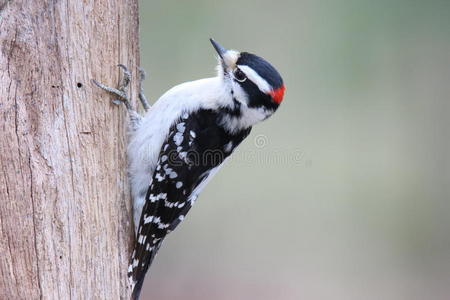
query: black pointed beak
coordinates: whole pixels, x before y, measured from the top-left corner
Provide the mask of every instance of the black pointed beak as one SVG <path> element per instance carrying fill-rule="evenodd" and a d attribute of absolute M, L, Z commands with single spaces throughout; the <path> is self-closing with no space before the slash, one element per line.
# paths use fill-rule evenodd
<path fill-rule="evenodd" d="M 223 56 L 227 51 L 227 50 L 211 38 L 210 37 L 210 41 L 213 46 L 217 52 L 220 57 L 223 58 Z"/>

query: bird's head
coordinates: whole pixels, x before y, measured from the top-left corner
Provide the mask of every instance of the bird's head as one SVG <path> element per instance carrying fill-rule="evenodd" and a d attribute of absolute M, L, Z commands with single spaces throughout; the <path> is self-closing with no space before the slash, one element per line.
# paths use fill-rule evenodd
<path fill-rule="evenodd" d="M 219 57 L 218 74 L 230 88 L 233 97 L 233 101 L 236 101 L 242 112 L 246 113 L 247 117 L 253 119 L 247 121 L 250 123 L 256 123 L 267 118 L 274 113 L 279 106 L 283 99 L 285 88 L 283 81 L 278 71 L 268 62 L 264 59 L 256 55 L 246 52 L 240 52 L 233 50 L 227 50 L 212 39 L 209 39 L 217 52 Z"/>

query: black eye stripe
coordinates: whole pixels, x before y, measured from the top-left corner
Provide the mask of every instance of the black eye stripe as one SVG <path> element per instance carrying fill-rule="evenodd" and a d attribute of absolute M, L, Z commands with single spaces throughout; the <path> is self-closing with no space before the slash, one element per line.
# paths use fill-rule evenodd
<path fill-rule="evenodd" d="M 247 78 L 247 77 L 243 71 L 238 68 L 234 71 L 234 77 L 237 81 L 242 82 L 244 82 Z"/>

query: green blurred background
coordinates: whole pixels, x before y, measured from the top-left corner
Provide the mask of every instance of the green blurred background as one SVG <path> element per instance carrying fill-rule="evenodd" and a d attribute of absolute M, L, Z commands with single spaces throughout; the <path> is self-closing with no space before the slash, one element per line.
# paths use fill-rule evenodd
<path fill-rule="evenodd" d="M 147 278 L 142 299 L 161 300 L 300 299 L 305 300 L 348 299 L 450 299 L 450 133 L 450 1 L 381 0 L 301 1 L 167 1 L 141 1 L 141 40 L 142 64 L 149 74 L 145 87 L 147 96 L 154 101 L 169 88 L 182 82 L 215 75 L 216 55 L 207 38 L 213 37 L 226 47 L 253 52 L 268 59 L 283 75 L 287 88 L 285 99 L 277 113 L 267 121 L 255 127 L 251 135 L 206 188 L 182 225 L 166 240 Z"/>

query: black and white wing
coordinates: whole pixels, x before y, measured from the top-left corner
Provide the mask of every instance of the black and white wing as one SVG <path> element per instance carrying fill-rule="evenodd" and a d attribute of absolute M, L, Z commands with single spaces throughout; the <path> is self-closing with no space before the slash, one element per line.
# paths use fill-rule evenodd
<path fill-rule="evenodd" d="M 136 241 L 128 273 L 133 289 L 133 299 L 138 299 L 146 273 L 152 262 L 166 235 L 175 228 L 185 217 L 187 213 L 192 206 L 201 190 L 212 176 L 219 168 L 223 162 L 250 132 L 250 128 L 234 134 L 228 134 L 219 124 L 219 116 L 212 110 L 201 110 L 190 115 L 186 114 L 172 127 L 167 139 L 162 147 L 153 177 L 152 183 L 148 190 L 145 203 L 142 212 Z"/>

